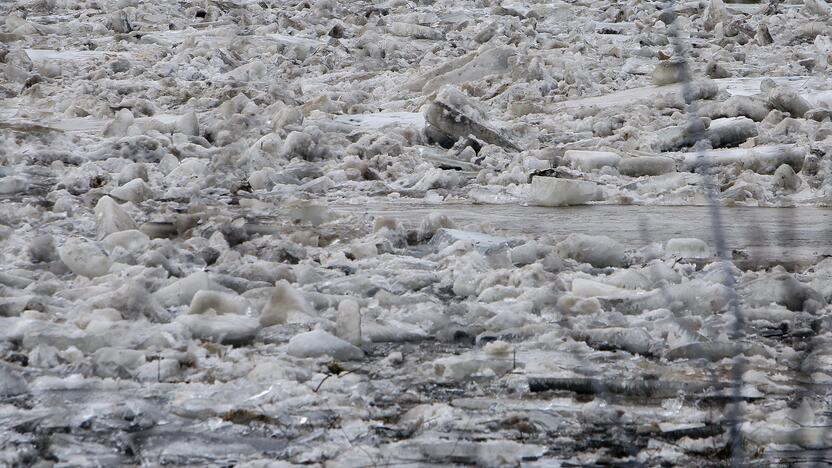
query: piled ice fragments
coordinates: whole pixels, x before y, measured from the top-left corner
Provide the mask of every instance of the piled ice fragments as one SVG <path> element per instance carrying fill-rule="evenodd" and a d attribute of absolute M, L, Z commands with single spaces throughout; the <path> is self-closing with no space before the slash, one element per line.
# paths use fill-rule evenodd
<path fill-rule="evenodd" d="M 755 464 L 808 461 L 830 443 L 829 402 L 822 390 L 831 383 L 829 259 L 794 265 L 763 264 L 729 251 L 732 262 L 719 264 L 717 247 L 692 231 L 644 245 L 623 245 L 612 232 L 583 231 L 556 237 L 531 225 L 495 232 L 486 216 L 474 222 L 443 213 L 442 206 L 503 205 L 555 217 L 577 205 L 685 205 L 708 203 L 702 173 L 710 174 L 719 204 L 755 207 L 828 206 L 832 201 L 832 16 L 825 0 L 749 3 L 643 1 L 289 1 L 13 0 L 0 3 L 0 417 L 0 466 L 110 466 L 136 464 L 272 466 L 270 459 L 305 465 L 370 466 L 402 463 L 504 465 L 612 464 L 683 465 L 721 461 L 730 453 L 730 416 L 740 406 L 742 443 Z M 731 373 L 737 358 L 746 360 L 739 392 Z M 391 216 L 361 211 L 374 204 L 386 206 Z M 730 312 L 735 301 L 740 305 L 742 328 Z"/>

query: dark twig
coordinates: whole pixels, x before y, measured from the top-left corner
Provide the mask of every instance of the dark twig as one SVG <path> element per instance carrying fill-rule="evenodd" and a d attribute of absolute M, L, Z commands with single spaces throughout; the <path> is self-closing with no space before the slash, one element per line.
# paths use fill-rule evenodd
<path fill-rule="evenodd" d="M 313 391 L 313 392 L 317 393 L 325 381 L 334 376 L 338 378 L 348 375 L 364 368 L 361 366 L 357 367 L 357 368 L 350 370 L 338 373 L 328 373 L 319 383 Z"/>

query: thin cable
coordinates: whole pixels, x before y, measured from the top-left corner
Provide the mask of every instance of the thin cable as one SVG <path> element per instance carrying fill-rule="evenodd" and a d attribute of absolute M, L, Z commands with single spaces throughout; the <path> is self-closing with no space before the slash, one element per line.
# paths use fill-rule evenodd
<path fill-rule="evenodd" d="M 675 0 L 668 0 L 665 4 L 666 17 L 670 19 L 667 29 L 669 42 L 673 45 L 676 58 L 681 60 L 680 83 L 682 94 L 685 104 L 685 112 L 688 117 L 688 131 L 692 131 L 693 150 L 697 153 L 697 167 L 701 168 L 705 193 L 708 200 L 714 241 L 723 271 L 723 284 L 728 290 L 729 298 L 727 306 L 728 312 L 733 316 L 734 321 L 730 336 L 732 341 L 740 341 L 744 336 L 744 320 L 740 312 L 738 296 L 736 292 L 736 283 L 731 266 L 731 259 L 724 234 L 724 229 L 718 194 L 718 189 L 711 176 L 710 162 L 703 152 L 701 143 L 705 140 L 704 128 L 697 122 L 690 67 L 687 58 L 687 51 L 679 37 L 677 16 L 674 11 Z M 732 466 L 739 467 L 745 464 L 745 456 L 742 440 L 741 428 L 744 415 L 740 400 L 742 388 L 742 377 L 744 373 L 744 363 L 743 352 L 734 357 L 732 372 L 733 399 L 728 416 Z"/>

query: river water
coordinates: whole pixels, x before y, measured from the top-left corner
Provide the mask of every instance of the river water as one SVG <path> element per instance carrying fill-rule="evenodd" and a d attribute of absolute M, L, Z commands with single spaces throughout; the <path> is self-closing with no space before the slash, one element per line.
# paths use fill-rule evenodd
<path fill-rule="evenodd" d="M 553 208 L 515 205 L 493 205 L 447 204 L 439 205 L 372 202 L 368 204 L 335 206 L 335 210 L 342 213 L 364 213 L 374 216 L 391 216 L 407 224 L 416 224 L 431 212 L 444 213 L 459 226 L 480 224 L 505 237 L 530 237 L 551 236 L 554 240 L 575 233 L 607 236 L 627 246 L 635 248 L 680 237 L 695 237 L 703 240 L 716 250 L 713 210 L 706 206 L 679 206 L 599 205 Z M 719 207 L 718 212 L 722 220 L 722 231 L 727 247 L 736 259 L 753 258 L 765 263 L 786 262 L 807 262 L 832 253 L 832 210 L 812 207 L 780 208 Z"/>

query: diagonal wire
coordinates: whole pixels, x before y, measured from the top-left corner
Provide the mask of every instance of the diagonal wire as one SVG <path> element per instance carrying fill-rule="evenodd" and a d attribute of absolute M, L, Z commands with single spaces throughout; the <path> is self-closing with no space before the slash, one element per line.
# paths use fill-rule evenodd
<path fill-rule="evenodd" d="M 816 467 L 822 467 L 829 463 L 825 458 L 830 452 L 828 447 L 824 447 L 821 453 L 817 454 L 814 465 Z M 826 227 L 822 235 L 825 245 L 832 243 L 832 223 L 825 223 Z M 820 399 L 824 404 L 826 411 L 830 408 L 829 389 L 824 389 Z M 825 441 L 829 439 L 830 434 L 832 434 L 832 427 L 826 427 L 822 432 L 820 440 Z M 821 320 L 817 334 L 824 334 L 828 332 L 828 326 Z M 814 340 L 809 342 L 809 347 L 805 352 L 806 356 L 815 351 Z M 807 376 L 807 381 L 812 383 L 811 376 Z M 823 347 L 828 350 L 828 345 Z M 825 255 L 827 251 L 822 252 Z M 815 394 L 820 392 L 815 391 Z"/>
<path fill-rule="evenodd" d="M 702 150 L 701 142 L 705 140 L 704 129 L 697 123 L 691 72 L 687 58 L 687 49 L 680 39 L 678 30 L 679 26 L 674 9 L 675 0 L 667 0 L 664 7 L 665 15 L 670 19 L 667 30 L 669 42 L 674 46 L 674 55 L 681 60 L 680 79 L 681 92 L 685 103 L 685 111 L 689 121 L 688 127 L 692 132 L 691 136 L 697 156 L 697 165 L 701 170 L 705 192 L 709 203 L 709 211 L 714 240 L 723 271 L 724 285 L 729 291 L 728 311 L 734 319 L 730 337 L 732 341 L 740 342 L 744 335 L 744 320 L 740 312 L 738 296 L 736 290 L 736 283 L 731 266 L 731 257 L 726 242 L 717 186 L 711 174 L 710 162 Z M 745 455 L 742 443 L 741 427 L 744 415 L 740 399 L 742 388 L 742 378 L 745 366 L 743 352 L 734 357 L 732 368 L 732 404 L 728 416 L 732 466 L 738 467 L 745 465 Z"/>

